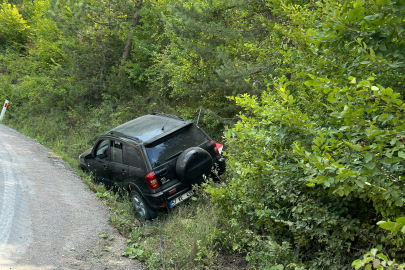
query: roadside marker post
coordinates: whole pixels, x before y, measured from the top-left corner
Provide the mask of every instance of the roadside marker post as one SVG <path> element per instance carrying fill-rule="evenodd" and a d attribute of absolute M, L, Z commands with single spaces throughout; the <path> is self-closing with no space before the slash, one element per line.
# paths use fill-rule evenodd
<path fill-rule="evenodd" d="M 2 121 L 5 113 L 8 106 L 9 101 L 7 100 L 6 100 L 2 109 L 0 116 L 0 122 Z"/>

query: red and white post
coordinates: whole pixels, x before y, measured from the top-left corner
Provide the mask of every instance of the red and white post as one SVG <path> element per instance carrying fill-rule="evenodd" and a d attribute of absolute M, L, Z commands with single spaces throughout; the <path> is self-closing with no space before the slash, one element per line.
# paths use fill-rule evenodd
<path fill-rule="evenodd" d="M 8 106 L 9 101 L 7 100 L 6 100 L 2 109 L 0 116 L 0 122 L 2 121 L 5 113 Z"/>

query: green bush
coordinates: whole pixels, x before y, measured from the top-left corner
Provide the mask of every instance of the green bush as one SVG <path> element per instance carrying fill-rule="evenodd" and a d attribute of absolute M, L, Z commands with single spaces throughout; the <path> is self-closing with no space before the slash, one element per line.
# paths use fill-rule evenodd
<path fill-rule="evenodd" d="M 276 70 L 286 75 L 281 76 L 274 72 L 263 83 L 267 89 L 257 96 L 246 94 L 230 98 L 245 111 L 238 116 L 242 119 L 225 132 L 228 159 L 229 177 L 227 184 L 220 187 L 210 187 L 206 190 L 221 210 L 224 224 L 233 229 L 218 235 L 218 240 L 229 249 L 247 253 L 249 257 L 257 257 L 266 241 L 274 241 L 279 247 L 287 246 L 294 256 L 289 255 L 290 261 L 282 259 L 283 252 L 265 256 L 251 267 L 285 265 L 291 262 L 312 269 L 349 269 L 352 260 L 376 245 L 383 234 L 373 225 L 383 218 L 395 218 L 404 214 L 404 197 L 405 187 L 401 176 L 405 171 L 405 109 L 402 84 L 404 59 L 402 52 L 404 48 L 401 36 L 404 10 L 403 1 L 316 1 L 272 1 L 270 5 L 278 15 L 273 20 L 271 35 L 275 51 L 282 55 L 282 62 Z M 390 255 L 401 261 L 404 257 L 404 247 L 387 241 L 386 248 Z"/>
<path fill-rule="evenodd" d="M 315 99 L 302 110 L 303 104 L 297 105 L 296 97 L 289 92 L 287 83 L 282 79 L 273 88 L 263 92 L 261 99 L 244 95 L 233 99 L 247 111 L 239 116 L 243 119 L 226 132 L 226 138 L 230 179 L 226 188 L 213 187 L 206 189 L 223 213 L 224 220 L 234 227 L 249 228 L 252 232 L 253 237 L 266 235 L 278 241 L 289 241 L 299 260 L 304 261 L 311 267 L 327 267 L 331 269 L 340 269 L 349 263 L 350 253 L 369 246 L 367 242 L 377 235 L 372 225 L 376 218 L 392 216 L 404 213 L 403 206 L 405 189 L 401 176 L 405 170 L 404 162 L 405 150 L 403 139 L 405 129 L 404 104 L 392 89 L 373 85 L 372 78 L 357 83 L 355 78 L 349 78 L 348 84 L 341 88 L 326 79 L 313 78 L 304 84 L 312 87 Z M 250 250 L 252 243 L 241 228 L 239 239 L 234 239 L 233 249 Z M 316 112 L 318 108 L 324 108 L 323 115 L 311 115 L 311 109 Z M 403 258 L 398 249 L 396 257 Z M 233 234 L 229 241 L 239 235 Z"/>
<path fill-rule="evenodd" d="M 11 5 L 6 1 L 0 4 L 0 45 L 11 45 L 15 43 L 23 45 L 28 41 L 29 37 L 29 28 L 30 28 L 27 24 L 26 20 L 24 20 L 15 5 Z"/>
<path fill-rule="evenodd" d="M 405 269 L 405 264 L 401 264 L 389 259 L 387 256 L 381 253 L 376 254 L 383 249 L 383 245 L 378 245 L 378 249 L 373 249 L 369 252 L 364 255 L 362 260 L 355 260 L 352 264 L 356 270 L 364 267 L 365 270 L 371 270 L 372 268 L 382 270 L 394 270 L 396 269 L 401 270 Z M 405 217 L 399 217 L 395 222 L 385 221 L 380 221 L 376 224 L 382 228 L 391 232 L 391 234 L 387 237 L 382 237 L 382 243 L 388 239 L 390 240 L 399 247 L 403 245 L 403 236 L 405 236 Z"/>

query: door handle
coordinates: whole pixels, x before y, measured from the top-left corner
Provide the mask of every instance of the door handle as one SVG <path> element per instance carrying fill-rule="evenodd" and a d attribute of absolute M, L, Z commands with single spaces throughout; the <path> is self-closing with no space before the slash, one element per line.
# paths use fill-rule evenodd
<path fill-rule="evenodd" d="M 107 165 L 104 165 L 104 170 L 105 170 L 109 167 Z"/>
<path fill-rule="evenodd" d="M 126 170 L 123 169 L 121 170 L 123 175 L 127 174 L 126 173 Z"/>

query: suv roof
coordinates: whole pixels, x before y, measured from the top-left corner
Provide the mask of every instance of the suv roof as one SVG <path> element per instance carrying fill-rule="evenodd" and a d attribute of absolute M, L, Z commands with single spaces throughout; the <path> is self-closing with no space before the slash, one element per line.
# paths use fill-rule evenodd
<path fill-rule="evenodd" d="M 107 132 L 107 134 L 112 134 L 118 136 L 127 137 L 135 140 L 139 142 L 145 142 L 150 143 L 161 137 L 161 135 L 170 133 L 193 122 L 191 122 L 186 120 L 186 119 L 171 115 L 155 113 L 152 113 L 147 115 L 140 117 L 125 123 Z"/>

